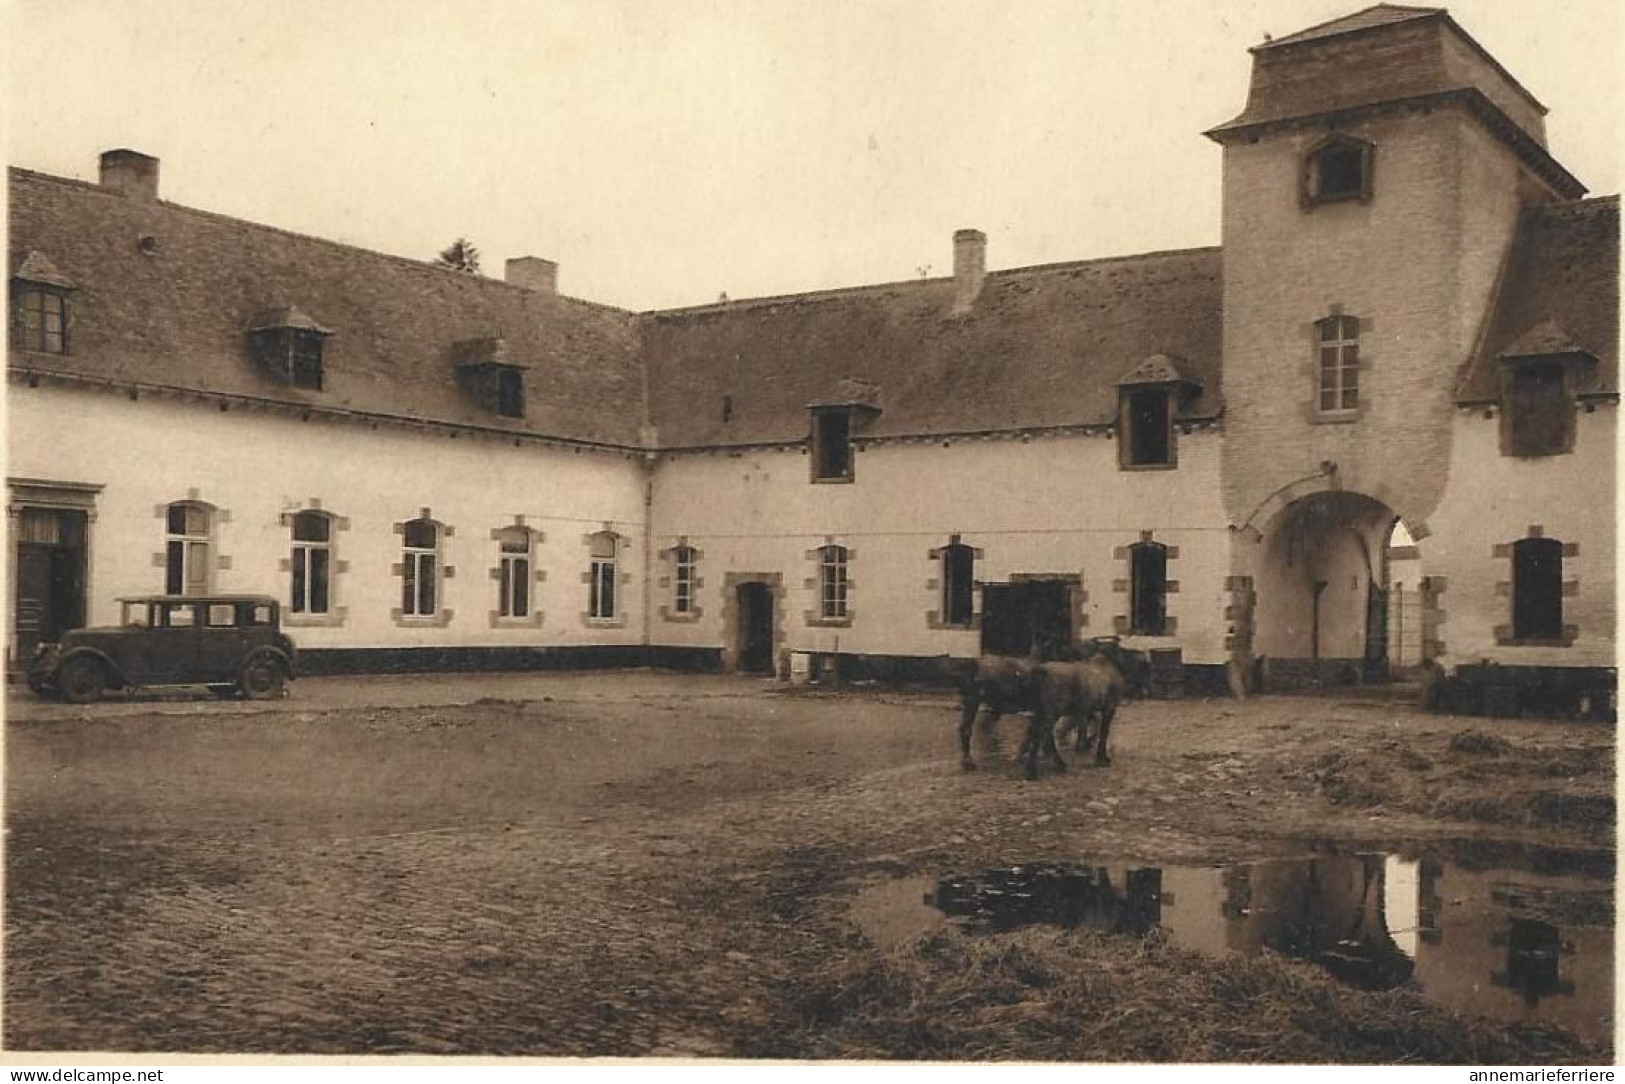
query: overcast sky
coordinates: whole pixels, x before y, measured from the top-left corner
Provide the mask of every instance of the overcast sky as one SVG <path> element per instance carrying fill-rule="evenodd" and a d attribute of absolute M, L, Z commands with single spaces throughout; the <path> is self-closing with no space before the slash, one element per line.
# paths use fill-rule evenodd
<path fill-rule="evenodd" d="M 972 225 L 988 232 L 991 269 L 1219 242 L 1220 150 L 1199 133 L 1241 111 L 1253 45 L 1366 6 L 1349 0 L 581 0 L 0 0 L 8 7 L 8 163 L 94 181 L 99 151 L 123 145 L 161 158 L 164 199 L 424 260 L 462 234 L 479 245 L 487 273 L 499 277 L 505 257 L 531 254 L 559 260 L 562 291 L 638 310 L 904 278 L 949 272 L 953 229 Z M 1451 14 L 1547 107 L 1550 148 L 1594 193 L 1618 192 L 1621 102 L 1619 0 L 1458 0 Z"/>

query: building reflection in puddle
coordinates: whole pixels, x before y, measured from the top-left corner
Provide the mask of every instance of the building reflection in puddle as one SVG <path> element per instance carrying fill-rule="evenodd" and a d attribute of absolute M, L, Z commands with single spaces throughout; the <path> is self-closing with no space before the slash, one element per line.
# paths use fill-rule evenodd
<path fill-rule="evenodd" d="M 1510 1021 L 1547 1021 L 1595 1038 L 1611 1031 L 1613 983 L 1612 881 L 1603 877 L 1453 866 L 1437 859 L 1354 853 L 1328 853 L 1219 868 L 1033 864 L 938 880 L 924 902 L 970 929 L 1003 930 L 1037 922 L 1138 936 L 1161 926 L 1176 944 L 1210 954 L 1274 952 L 1318 964 L 1338 980 L 1363 989 L 1389 989 L 1414 980 L 1425 996 L 1442 1004 Z"/>

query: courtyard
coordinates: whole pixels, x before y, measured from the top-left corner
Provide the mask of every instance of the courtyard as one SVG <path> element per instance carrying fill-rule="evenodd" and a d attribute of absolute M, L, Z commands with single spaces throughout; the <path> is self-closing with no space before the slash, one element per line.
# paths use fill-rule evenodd
<path fill-rule="evenodd" d="M 1614 736 L 1610 727 L 1554 720 L 1496 720 L 1427 715 L 1381 687 L 1314 696 L 1129 702 L 1113 731 L 1113 764 L 1022 781 L 1014 757 L 1021 719 L 977 739 L 978 772 L 959 770 L 956 699 L 947 690 L 792 687 L 764 679 L 634 672 L 305 679 L 275 703 L 155 698 L 70 708 L 12 693 L 6 729 L 6 1046 L 17 1050 L 774 1058 L 1593 1062 L 1613 1059 Z M 1344 914 L 1334 883 L 1356 885 Z"/>

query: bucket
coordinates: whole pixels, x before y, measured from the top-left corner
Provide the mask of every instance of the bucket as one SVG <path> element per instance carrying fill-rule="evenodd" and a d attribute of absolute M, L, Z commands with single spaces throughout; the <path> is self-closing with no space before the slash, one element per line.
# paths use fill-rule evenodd
<path fill-rule="evenodd" d="M 805 652 L 791 652 L 789 656 L 789 679 L 792 684 L 803 685 L 813 681 L 813 657 L 811 653 Z"/>

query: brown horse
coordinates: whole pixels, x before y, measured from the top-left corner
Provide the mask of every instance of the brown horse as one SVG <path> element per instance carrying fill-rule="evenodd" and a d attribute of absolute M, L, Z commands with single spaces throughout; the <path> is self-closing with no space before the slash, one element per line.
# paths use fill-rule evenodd
<path fill-rule="evenodd" d="M 1123 648 L 1114 637 L 1094 639 L 1068 651 L 1076 661 L 1043 661 L 1032 658 L 982 656 L 960 678 L 962 712 L 959 730 L 963 769 L 972 771 L 976 766 L 970 752 L 970 738 L 978 715 L 985 707 L 989 725 L 1006 713 L 1030 712 L 1030 722 L 1020 753 L 1027 779 L 1036 779 L 1038 752 L 1045 752 L 1060 772 L 1066 768 L 1056 745 L 1056 722 L 1064 719 L 1061 731 L 1078 730 L 1078 753 L 1087 749 L 1091 720 L 1099 723 L 1095 736 L 1097 764 L 1108 766 L 1107 739 L 1120 700 L 1143 693 L 1149 677 L 1149 662 L 1144 653 Z"/>
<path fill-rule="evenodd" d="M 1036 677 L 1042 664 L 1039 659 L 1002 656 L 982 656 L 960 675 L 961 706 L 962 712 L 959 730 L 963 770 L 974 770 L 976 766 L 970 751 L 971 736 L 979 713 L 986 709 L 986 726 L 992 726 L 1004 713 L 1032 712 Z M 1021 750 L 1024 757 L 1037 732 L 1031 725 Z M 1064 770 L 1052 739 L 1047 745 L 1058 765 Z"/>
<path fill-rule="evenodd" d="M 1115 638 L 1101 638 L 1086 644 L 1087 657 L 1078 662 L 1042 664 L 1036 678 L 1034 702 L 1034 728 L 1047 731 L 1053 745 L 1056 722 L 1063 736 L 1074 729 L 1077 733 L 1076 753 L 1083 754 L 1090 743 L 1090 723 L 1094 723 L 1095 764 L 1109 766 L 1108 738 L 1118 705 L 1125 698 L 1145 694 L 1149 683 L 1150 663 L 1144 652 L 1123 648 Z M 1036 754 L 1027 758 L 1027 778 L 1036 778 Z"/>

